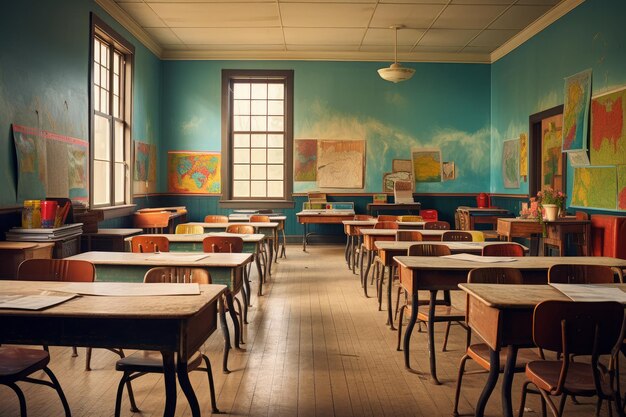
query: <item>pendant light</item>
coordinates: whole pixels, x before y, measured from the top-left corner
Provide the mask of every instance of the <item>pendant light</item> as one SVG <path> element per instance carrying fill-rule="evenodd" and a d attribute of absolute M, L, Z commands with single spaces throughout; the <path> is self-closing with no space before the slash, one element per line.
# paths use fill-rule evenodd
<path fill-rule="evenodd" d="M 395 36 L 394 49 L 394 63 L 387 68 L 382 68 L 378 70 L 378 73 L 384 80 L 396 83 L 410 79 L 414 74 L 415 70 L 411 68 L 404 67 L 397 62 L 397 33 L 398 29 L 404 27 L 400 25 L 394 25 L 389 28 L 394 29 Z"/>

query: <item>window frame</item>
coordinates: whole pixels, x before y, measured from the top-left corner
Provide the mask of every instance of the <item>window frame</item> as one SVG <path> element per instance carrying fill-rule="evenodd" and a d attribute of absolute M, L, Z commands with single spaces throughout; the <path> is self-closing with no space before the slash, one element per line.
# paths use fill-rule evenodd
<path fill-rule="evenodd" d="M 289 208 L 294 207 L 293 196 L 293 140 L 294 70 L 242 70 L 222 69 L 221 109 L 222 139 L 221 143 L 222 151 L 222 165 L 221 170 L 222 186 L 222 196 L 219 206 L 227 208 Z M 284 140 L 284 195 L 283 199 L 254 197 L 248 198 L 233 198 L 233 162 L 232 147 L 233 130 L 232 121 L 233 101 L 232 86 L 235 81 L 243 81 L 245 80 L 282 80 L 284 84 L 285 117 Z"/>
<path fill-rule="evenodd" d="M 132 96 L 134 76 L 134 58 L 135 50 L 134 45 L 129 42 L 94 13 L 90 13 L 89 60 L 89 72 L 88 76 L 89 88 L 89 95 L 88 106 L 89 110 L 90 166 L 90 194 L 89 199 L 90 207 L 102 209 L 119 209 L 132 205 L 132 143 L 132 115 L 133 103 Z M 120 76 L 124 81 L 119 95 L 123 95 L 120 105 L 122 109 L 119 117 L 113 116 L 113 89 L 111 81 L 113 77 L 112 63 L 110 71 L 109 113 L 97 112 L 101 115 L 108 117 L 110 121 L 111 138 L 110 155 L 110 201 L 105 204 L 94 204 L 94 190 L 96 185 L 94 181 L 95 131 L 95 108 L 94 99 L 95 95 L 94 76 L 94 43 L 96 38 L 107 43 L 111 49 L 110 58 L 116 52 L 120 53 L 122 57 Z M 123 124 L 124 184 L 124 197 L 122 202 L 116 202 L 115 189 L 115 120 L 121 120 Z"/>

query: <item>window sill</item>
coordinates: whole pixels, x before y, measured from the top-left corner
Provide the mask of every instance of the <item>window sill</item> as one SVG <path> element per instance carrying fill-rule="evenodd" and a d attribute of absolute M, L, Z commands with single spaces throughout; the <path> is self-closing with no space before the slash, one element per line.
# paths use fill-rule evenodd
<path fill-rule="evenodd" d="M 126 205 L 114 206 L 108 207 L 94 208 L 94 210 L 98 210 L 103 212 L 103 220 L 106 220 L 121 217 L 128 216 L 135 212 L 136 208 L 136 204 L 130 204 Z"/>
<path fill-rule="evenodd" d="M 280 200 L 220 200 L 219 203 L 220 207 L 224 208 L 237 209 L 259 209 L 282 208 L 293 208 L 295 204 L 294 201 Z"/>

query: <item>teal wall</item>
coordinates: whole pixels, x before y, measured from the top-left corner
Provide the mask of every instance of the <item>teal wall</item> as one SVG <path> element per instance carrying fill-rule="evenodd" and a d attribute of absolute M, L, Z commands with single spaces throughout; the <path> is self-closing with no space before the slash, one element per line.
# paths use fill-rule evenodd
<path fill-rule="evenodd" d="M 264 62 L 226 61 L 163 61 L 163 117 L 162 131 L 163 141 L 160 154 L 160 167 L 165 167 L 167 150 L 221 151 L 221 69 L 293 69 L 295 74 L 294 99 L 294 139 L 366 139 L 366 179 L 364 189 L 335 191 L 381 192 L 383 173 L 391 171 L 392 159 L 411 159 L 410 147 L 440 147 L 444 161 L 455 161 L 458 179 L 441 183 L 419 183 L 415 192 L 479 192 L 488 189 L 490 180 L 488 172 L 490 139 L 490 71 L 488 65 L 468 64 L 409 64 L 417 70 L 412 80 L 397 84 L 382 81 L 376 71 L 382 63 L 273 61 Z M 295 182 L 293 191 L 302 192 L 320 188 L 314 183 Z M 159 170 L 160 184 L 166 184 L 166 170 Z"/>
<path fill-rule="evenodd" d="M 15 151 L 10 127 L 12 123 L 38 128 L 60 134 L 88 140 L 88 89 L 90 12 L 93 11 L 135 46 L 135 80 L 133 96 L 134 107 L 132 135 L 134 139 L 158 144 L 160 137 L 160 97 L 161 65 L 159 59 L 155 56 L 92 1 L 78 0 L 53 1 L 41 0 L 22 0 L 3 3 L 0 19 L 0 191 L 0 206 L 20 204 L 16 196 L 17 185 Z"/>
<path fill-rule="evenodd" d="M 520 189 L 504 189 L 501 172 L 502 140 L 517 138 L 521 132 L 528 133 L 528 116 L 564 103 L 564 78 L 589 68 L 593 69 L 592 96 L 626 84 L 626 33 L 623 29 L 623 19 L 626 14 L 626 3 L 622 0 L 588 0 L 515 50 L 491 65 L 491 110 L 492 136 L 491 159 L 491 192 L 520 194 L 528 192 L 528 183 L 520 182 Z M 573 169 L 568 166 L 568 192 L 572 190 Z"/>

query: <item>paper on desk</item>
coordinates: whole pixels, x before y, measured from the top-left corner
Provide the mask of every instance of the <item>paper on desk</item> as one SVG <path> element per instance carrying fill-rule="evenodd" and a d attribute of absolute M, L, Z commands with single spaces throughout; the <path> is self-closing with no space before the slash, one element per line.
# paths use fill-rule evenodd
<path fill-rule="evenodd" d="M 196 295 L 200 294 L 199 284 L 195 283 L 124 283 L 97 282 L 93 283 L 68 283 L 62 286 L 55 287 L 54 291 L 86 295 L 103 296 L 158 296 L 181 295 Z"/>
<path fill-rule="evenodd" d="M 443 258 L 447 258 L 459 260 L 476 262 L 485 263 L 492 263 L 513 262 L 517 259 L 513 257 L 502 257 L 488 256 L 484 256 L 462 253 L 458 254 L 441 256 Z"/>
<path fill-rule="evenodd" d="M 22 295 L 0 296 L 0 309 L 11 309 L 34 310 L 40 310 L 65 302 L 79 295 L 75 294 L 61 295 Z"/>
<path fill-rule="evenodd" d="M 144 259 L 147 261 L 157 261 L 161 262 L 166 261 L 181 262 L 179 261 L 190 262 L 195 262 L 203 259 L 209 256 L 208 254 L 189 253 L 171 252 L 162 252 L 158 253 L 154 253 L 144 254 L 146 255 Z"/>
<path fill-rule="evenodd" d="M 626 305 L 626 293 L 619 288 L 600 284 L 563 284 L 551 283 L 551 285 L 573 301 L 616 301 Z"/>

